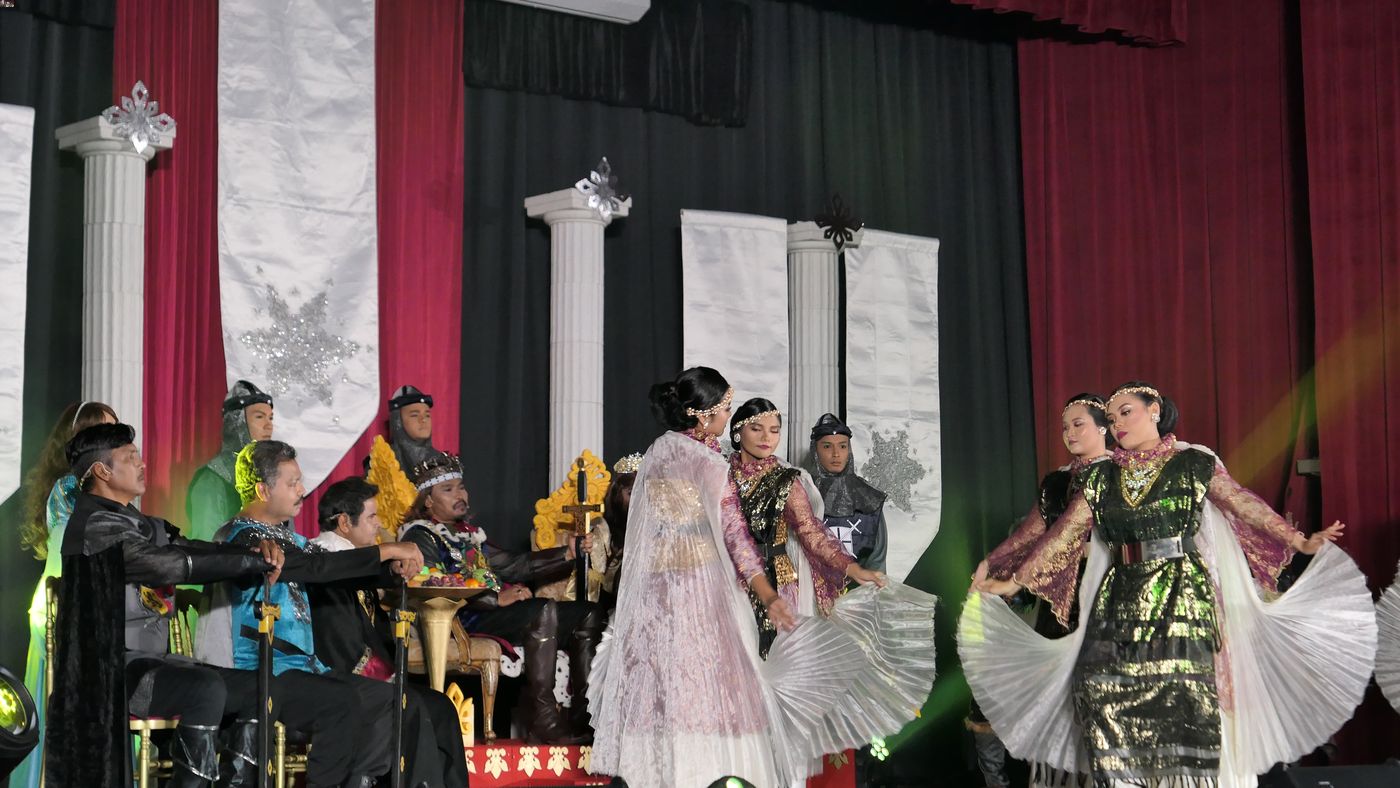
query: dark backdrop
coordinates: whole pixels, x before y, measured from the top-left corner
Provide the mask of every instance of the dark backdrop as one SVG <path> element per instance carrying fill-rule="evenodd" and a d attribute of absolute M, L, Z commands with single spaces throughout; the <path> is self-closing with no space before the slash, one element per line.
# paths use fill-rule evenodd
<path fill-rule="evenodd" d="M 79 397 L 81 378 L 81 300 L 72 294 L 81 292 L 83 227 L 83 164 L 75 154 L 59 152 L 53 131 L 58 127 L 95 115 L 112 103 L 113 0 L 35 1 L 0 11 L 0 102 L 33 107 L 36 111 L 32 182 L 25 353 L 23 468 L 29 471 L 61 410 Z M 28 640 L 25 622 L 33 587 L 43 565 L 18 547 L 23 489 L 0 505 L 0 632 L 0 663 L 22 673 Z"/>
<path fill-rule="evenodd" d="M 549 231 L 523 214 L 524 197 L 569 186 L 606 154 L 635 202 L 630 215 L 607 230 L 605 428 L 607 460 L 646 448 L 659 432 L 647 409 L 648 385 L 674 375 L 681 366 L 679 211 L 684 208 L 735 211 L 795 219 L 812 216 L 830 193 L 837 190 L 875 228 L 940 238 L 940 322 L 945 496 L 941 532 L 910 578 L 945 599 L 939 619 L 944 670 L 925 713 L 895 748 L 895 759 L 904 771 L 956 764 L 967 691 L 958 671 L 951 636 L 972 567 L 1030 502 L 1035 486 L 1021 217 L 1014 45 L 986 25 L 990 19 L 957 9 L 896 21 L 879 6 L 862 18 L 801 4 L 753 0 L 751 93 L 747 124 L 741 128 L 700 127 L 676 116 L 551 96 L 467 88 L 462 447 L 474 511 L 496 540 L 524 547 L 534 501 L 554 486 L 547 476 Z M 917 745 L 932 736 L 939 753 Z"/>

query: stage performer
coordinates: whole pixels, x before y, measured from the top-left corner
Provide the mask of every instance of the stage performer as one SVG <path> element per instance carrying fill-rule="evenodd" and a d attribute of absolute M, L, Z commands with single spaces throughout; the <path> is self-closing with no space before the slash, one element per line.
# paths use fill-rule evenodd
<path fill-rule="evenodd" d="M 864 568 L 879 572 L 884 572 L 887 549 L 887 534 L 883 511 L 886 494 L 855 473 L 851 444 L 852 430 L 834 414 L 827 413 L 822 415 L 810 431 L 810 447 L 815 469 L 814 480 L 823 500 L 825 511 L 825 525 Z"/>
<path fill-rule="evenodd" d="M 234 469 L 237 453 L 250 442 L 272 439 L 274 414 L 272 397 L 247 380 L 239 380 L 231 387 L 222 404 L 222 437 L 219 453 L 197 470 L 191 480 L 186 499 L 189 539 L 210 540 L 218 529 L 238 512 L 242 505 L 235 486 Z"/>
<path fill-rule="evenodd" d="M 1047 528 L 1053 525 L 1082 485 L 1084 476 L 1092 465 L 1110 459 L 1109 448 L 1117 444 L 1108 433 L 1109 424 L 1105 402 L 1099 394 L 1086 392 L 1072 396 L 1062 410 L 1062 440 L 1072 459 L 1071 463 L 1047 474 L 1040 483 L 1037 502 L 1009 538 L 996 547 L 979 565 L 973 579 L 975 584 L 989 577 L 999 580 L 1009 579 Z M 1009 786 L 1005 770 L 1005 748 L 974 700 L 966 725 L 973 734 L 979 767 L 991 786 Z M 1037 606 L 1035 630 L 1049 639 L 1067 635 L 1077 622 L 1077 604 L 1071 607 L 1067 626 L 1060 624 L 1049 605 L 1042 601 Z M 1032 785 L 1069 786 L 1070 777 L 1040 764 L 1032 764 Z"/>
<path fill-rule="evenodd" d="M 1063 771 L 1088 773 L 1097 784 L 1170 784 L 1174 786 L 1249 786 L 1275 763 L 1292 761 L 1319 745 L 1351 715 L 1369 681 L 1376 643 L 1375 618 L 1364 578 L 1346 554 L 1330 543 L 1342 533 L 1341 522 L 1307 538 L 1231 477 L 1208 449 L 1179 442 L 1170 431 L 1177 421 L 1177 407 L 1149 384 L 1133 381 L 1116 388 L 1106 405 L 1112 433 L 1119 444 L 1112 461 L 1092 465 L 1066 510 L 1030 550 L 1010 580 L 984 580 L 969 598 L 961 620 L 959 643 L 965 673 L 982 709 L 1013 755 Z M 1061 624 L 1068 626 L 1076 588 L 1080 591 L 1079 626 L 1068 636 L 1051 640 L 1034 633 L 995 595 L 1016 593 L 1023 587 L 1048 601 Z M 1277 595 L 1276 579 L 1295 552 L 1317 555 L 1288 593 Z M 1088 553 L 1081 584 L 1079 564 Z"/>
<path fill-rule="evenodd" d="M 378 510 L 385 529 L 380 536 L 381 541 L 393 541 L 416 497 L 416 492 L 409 477 L 412 470 L 440 452 L 432 444 L 432 419 L 433 397 L 410 385 L 404 385 L 395 390 L 388 402 L 389 440 L 377 435 L 365 461 L 366 479 L 380 488 Z"/>
<path fill-rule="evenodd" d="M 762 560 L 765 577 L 792 609 L 803 615 L 829 614 L 848 577 L 858 583 L 886 584 L 883 573 L 863 568 L 814 513 L 812 501 L 822 499 L 810 476 L 800 469 L 781 462 L 775 452 L 782 442 L 782 417 L 776 406 L 765 398 L 751 398 L 734 411 L 729 436 L 734 453 L 730 455 L 730 472 L 738 491 L 742 514 Z M 749 598 L 757 626 L 760 658 L 766 658 L 778 631 L 765 606 L 749 587 Z"/>
<path fill-rule="evenodd" d="M 571 538 L 566 547 L 526 552 L 507 551 L 488 541 L 485 531 L 468 519 L 468 496 L 459 459 L 452 455 L 439 452 L 411 472 L 418 496 L 398 534 L 400 539 L 420 546 L 425 563 L 448 573 L 474 577 L 489 590 L 470 599 L 458 614 L 467 632 L 494 636 L 513 644 L 523 643 L 525 684 L 521 725 L 531 742 L 564 745 L 585 743 L 590 740 L 584 698 L 593 658 L 602 631 L 603 613 L 594 602 L 564 602 L 535 598 L 529 585 L 551 582 L 567 576 L 572 569 L 576 546 Z M 570 653 L 571 725 L 566 722 L 554 697 L 556 658 L 559 645 L 565 645 Z M 585 550 L 592 547 L 591 539 L 584 539 Z"/>
<path fill-rule="evenodd" d="M 43 757 L 47 660 L 45 635 L 46 625 L 46 579 L 61 575 L 62 547 L 65 529 L 77 495 L 77 481 L 69 471 L 70 465 L 65 454 L 65 447 L 71 437 L 89 426 L 102 423 L 113 424 L 118 421 L 111 407 L 99 402 L 86 401 L 68 406 L 60 415 L 42 449 L 38 462 L 26 477 L 24 519 L 20 527 L 21 544 L 46 564 L 36 586 L 29 611 L 30 636 L 24 683 L 37 705 L 39 740 L 35 748 L 10 776 L 10 788 L 38 788 Z"/>
<path fill-rule="evenodd" d="M 729 775 L 763 786 L 790 786 L 819 771 L 821 754 L 863 745 L 872 737 L 897 732 L 925 699 L 933 678 L 932 597 L 895 584 L 863 586 L 839 599 L 828 617 L 799 615 L 768 579 L 764 560 L 743 517 L 739 495 L 717 440 L 726 432 L 734 392 L 716 370 L 698 366 L 652 388 L 649 396 L 658 419 L 670 430 L 654 442 L 643 459 L 631 502 L 619 601 L 596 661 L 588 697 L 596 731 L 592 764 L 594 771 L 620 776 L 631 785 L 701 787 Z M 761 659 L 750 590 L 780 632 L 766 660 Z"/>
<path fill-rule="evenodd" d="M 334 671 L 388 681 L 394 679 L 395 649 L 389 614 L 380 608 L 379 588 L 386 584 L 397 585 L 394 575 L 382 575 L 377 578 L 361 578 L 333 583 L 313 583 L 308 585 L 313 618 L 316 655 Z M 437 750 L 425 758 L 421 750 L 417 763 L 411 759 L 405 774 L 407 784 L 416 788 L 422 785 L 464 786 L 469 782 L 456 706 L 444 694 L 418 684 L 404 682 L 407 698 L 406 710 L 418 718 L 405 721 L 405 740 L 410 746 L 435 744 Z M 361 479 L 351 477 L 330 485 L 319 502 L 318 519 L 322 532 L 308 545 L 330 553 L 373 547 L 380 528 L 375 499 L 377 488 Z M 420 737 L 410 733 L 410 722 L 417 725 L 417 730 L 432 733 Z"/>
<path fill-rule="evenodd" d="M 623 457 L 614 464 L 612 478 L 604 500 L 604 516 L 608 529 L 611 546 L 603 573 L 603 579 L 599 602 L 606 610 L 611 611 L 616 605 L 619 577 L 625 550 L 626 528 L 632 493 L 642 458 L 641 453 L 633 453 Z"/>

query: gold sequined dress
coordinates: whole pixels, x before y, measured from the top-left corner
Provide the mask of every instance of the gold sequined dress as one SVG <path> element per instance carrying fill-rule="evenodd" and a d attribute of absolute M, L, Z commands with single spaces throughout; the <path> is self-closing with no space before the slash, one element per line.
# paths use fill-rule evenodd
<path fill-rule="evenodd" d="M 1245 786 L 1274 763 L 1310 752 L 1348 718 L 1364 691 L 1375 652 L 1375 623 L 1363 577 L 1343 551 L 1325 546 L 1289 593 L 1279 596 L 1275 578 L 1292 557 L 1293 528 L 1229 475 L 1211 452 L 1167 438 L 1146 452 L 1116 451 L 1112 463 L 1098 463 L 1085 477 L 1082 491 L 1030 551 L 1013 577 L 1049 603 L 1063 624 L 1077 595 L 1081 608 L 1076 632 L 1055 641 L 1037 636 L 994 595 L 971 594 L 960 621 L 959 646 L 965 672 L 983 711 L 1013 754 L 1068 771 L 1088 772 L 1098 785 Z"/>

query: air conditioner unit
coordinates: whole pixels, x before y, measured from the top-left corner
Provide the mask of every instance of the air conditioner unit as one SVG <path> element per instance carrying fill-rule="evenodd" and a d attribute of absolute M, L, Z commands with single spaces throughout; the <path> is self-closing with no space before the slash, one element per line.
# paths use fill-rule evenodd
<path fill-rule="evenodd" d="M 587 17 L 609 22 L 628 24 L 638 21 L 649 9 L 650 0 L 504 0 L 504 1 L 558 12 Z"/>

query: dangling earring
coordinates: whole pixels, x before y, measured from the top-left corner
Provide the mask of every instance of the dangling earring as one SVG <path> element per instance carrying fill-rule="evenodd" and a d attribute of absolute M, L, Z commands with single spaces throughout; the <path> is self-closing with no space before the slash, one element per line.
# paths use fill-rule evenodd
<path fill-rule="evenodd" d="M 1106 435 L 1107 431 L 1108 430 L 1104 427 L 1100 427 L 1099 426 L 1098 431 L 1101 435 Z"/>

